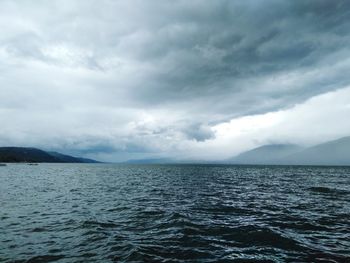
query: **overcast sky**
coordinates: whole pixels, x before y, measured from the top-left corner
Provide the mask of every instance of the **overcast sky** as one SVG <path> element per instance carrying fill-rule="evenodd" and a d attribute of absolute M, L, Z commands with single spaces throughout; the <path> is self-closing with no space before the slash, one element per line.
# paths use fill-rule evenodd
<path fill-rule="evenodd" d="M 119 161 L 142 158 L 163 158 L 214 160 L 224 159 L 246 150 L 269 143 L 292 143 L 310 145 L 350 135 L 350 1 L 331 0 L 286 0 L 168 1 L 164 0 L 138 1 L 87 0 L 29 1 L 1 0 L 0 5 L 0 146 L 30 146 L 109 161 Z"/>

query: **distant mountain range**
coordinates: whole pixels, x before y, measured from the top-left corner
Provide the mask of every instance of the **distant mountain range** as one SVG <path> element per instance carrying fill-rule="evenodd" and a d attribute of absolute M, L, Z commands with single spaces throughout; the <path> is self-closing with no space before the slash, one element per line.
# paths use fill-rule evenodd
<path fill-rule="evenodd" d="M 131 159 L 124 162 L 126 164 L 164 164 L 175 163 L 175 161 L 171 159 L 167 158 L 149 158 L 147 159 Z"/>
<path fill-rule="evenodd" d="M 345 137 L 340 139 L 320 144 L 309 148 L 305 148 L 295 145 L 283 144 L 262 146 L 246 152 L 242 153 L 237 156 L 226 161 L 227 163 L 238 164 L 264 164 L 287 165 L 350 165 L 350 137 Z"/>
<path fill-rule="evenodd" d="M 295 145 L 283 144 L 278 144 L 274 145 L 266 145 L 244 152 L 233 158 L 228 161 L 239 164 L 268 164 L 275 163 L 279 160 L 286 158 L 292 154 L 296 153 L 302 150 L 303 148 L 299 146 Z"/>
<path fill-rule="evenodd" d="M 286 144 L 275 144 L 262 146 L 248 151 L 222 162 L 214 162 L 217 163 L 242 164 L 253 165 L 339 165 L 350 166 L 350 136 L 320 144 L 312 147 L 304 148 L 298 145 Z M 51 152 L 45 151 L 35 148 L 13 147 L 0 147 L 0 163 L 3 162 L 52 163 L 98 163 L 98 161 L 66 155 L 56 152 Z M 150 159 L 130 160 L 125 163 L 131 164 L 144 164 L 189 163 L 185 161 L 177 161 L 166 158 L 160 158 L 156 159 Z M 210 163 L 197 161 L 195 163 Z"/>
<path fill-rule="evenodd" d="M 49 152 L 41 150 L 36 148 L 14 147 L 0 147 L 0 162 L 17 163 L 17 162 L 38 163 L 98 163 L 97 161 L 90 159 L 74 157 L 56 152 Z"/>

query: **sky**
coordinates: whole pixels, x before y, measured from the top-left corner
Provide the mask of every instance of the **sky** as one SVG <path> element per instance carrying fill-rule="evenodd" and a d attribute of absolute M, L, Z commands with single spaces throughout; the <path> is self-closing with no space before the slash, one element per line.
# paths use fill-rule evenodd
<path fill-rule="evenodd" d="M 251 0 L 203 1 L 131 0 L 126 1 L 98 0 L 22 0 L 0 0 L 0 146 L 29 146 L 113 162 L 146 158 L 169 158 L 177 160 L 199 160 L 214 161 L 227 159 L 243 151 L 267 144 L 288 143 L 307 146 L 350 135 L 350 1 L 332 0 Z"/>

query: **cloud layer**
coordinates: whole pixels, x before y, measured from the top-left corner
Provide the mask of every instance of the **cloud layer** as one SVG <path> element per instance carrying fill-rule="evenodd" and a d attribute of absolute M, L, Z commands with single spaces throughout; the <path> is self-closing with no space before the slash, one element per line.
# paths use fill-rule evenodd
<path fill-rule="evenodd" d="M 350 33 L 350 1 L 298 1 L 253 0 L 243 1 L 128 1 L 0 1 L 0 24 L 2 31 L 0 39 L 0 120 L 2 125 L 0 140 L 1 145 L 18 145 L 43 147 L 108 160 L 120 160 L 156 156 L 216 159 L 251 146 L 253 141 L 263 143 L 274 138 L 280 140 L 298 140 L 308 144 L 312 142 L 306 128 L 295 131 L 296 127 L 311 127 L 302 111 L 299 119 L 291 113 L 309 103 L 313 109 L 303 109 L 316 115 L 326 105 L 310 103 L 307 99 L 347 87 L 350 82 Z M 277 136 L 272 130 L 261 136 L 250 132 L 246 143 L 239 146 L 234 136 L 223 144 L 232 146 L 232 150 L 219 144 L 224 136 L 218 128 L 244 118 L 256 120 L 248 130 L 260 125 L 256 117 L 265 115 L 283 111 L 283 121 L 290 125 Z M 327 133 L 335 135 L 350 133 L 348 127 L 340 126 Z M 331 106 L 338 102 L 338 97 L 326 102 Z M 335 119 L 349 112 L 344 111 L 335 113 Z M 328 136 L 320 132 L 319 141 Z"/>

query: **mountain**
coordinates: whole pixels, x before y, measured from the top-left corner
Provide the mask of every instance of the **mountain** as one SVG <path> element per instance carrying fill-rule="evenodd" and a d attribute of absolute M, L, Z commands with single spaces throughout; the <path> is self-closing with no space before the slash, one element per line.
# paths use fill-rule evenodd
<path fill-rule="evenodd" d="M 298 152 L 302 150 L 303 148 L 299 146 L 290 144 L 277 144 L 273 145 L 268 145 L 262 146 L 240 154 L 237 156 L 228 160 L 230 163 L 239 164 L 276 164 L 279 160 L 284 158 L 290 155 Z"/>
<path fill-rule="evenodd" d="M 289 164 L 324 165 L 350 165 L 350 137 L 344 137 L 337 140 L 331 141 L 324 143 L 305 149 L 298 153 L 292 154 L 284 158 L 283 159 L 284 163 Z"/>
<path fill-rule="evenodd" d="M 166 158 L 151 158 L 149 159 L 134 159 L 128 160 L 125 162 L 123 163 L 130 164 L 165 164 L 174 163 L 174 160 L 173 160 Z"/>
<path fill-rule="evenodd" d="M 99 163 L 98 161 L 91 159 L 78 157 L 74 157 L 67 155 L 62 154 L 57 152 L 47 152 L 51 155 L 59 159 L 63 162 L 68 163 Z"/>
<path fill-rule="evenodd" d="M 36 148 L 16 147 L 0 147 L 0 162 L 25 162 L 48 163 L 95 163 L 98 161 L 83 158 L 79 158 L 61 154 L 56 152 L 47 152 Z"/>
<path fill-rule="evenodd" d="M 350 165 L 350 137 L 345 137 L 337 140 L 327 142 L 307 148 L 303 148 L 295 145 L 286 145 L 282 144 L 276 145 L 267 145 L 248 151 L 228 160 L 229 163 L 238 164 L 265 164 L 288 165 L 342 165 L 346 166 Z"/>

